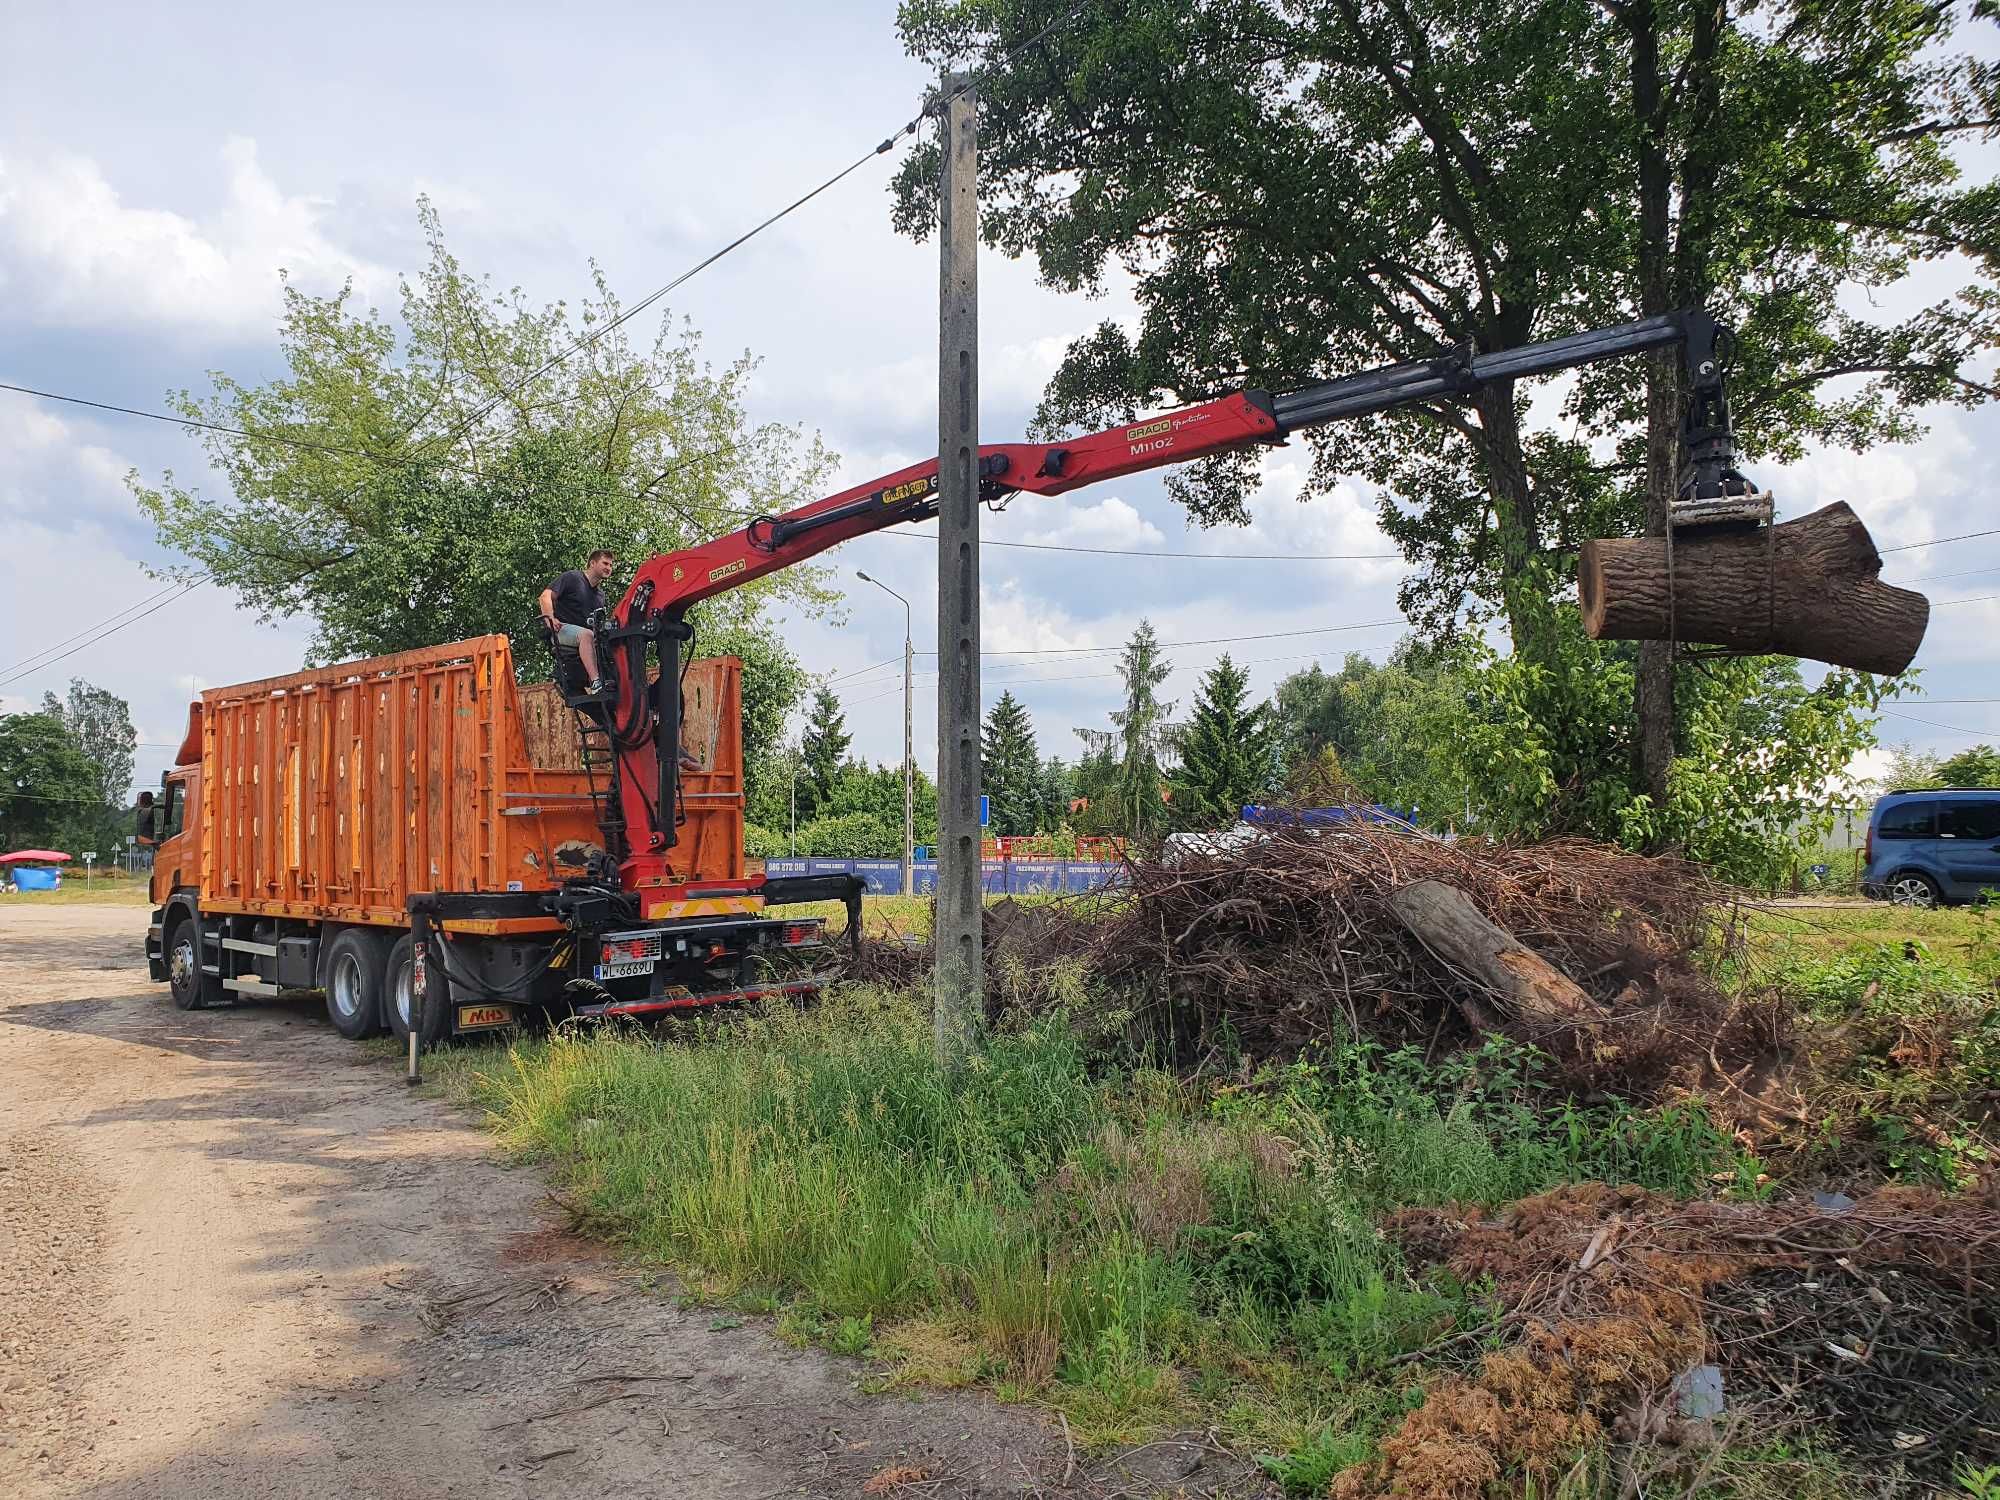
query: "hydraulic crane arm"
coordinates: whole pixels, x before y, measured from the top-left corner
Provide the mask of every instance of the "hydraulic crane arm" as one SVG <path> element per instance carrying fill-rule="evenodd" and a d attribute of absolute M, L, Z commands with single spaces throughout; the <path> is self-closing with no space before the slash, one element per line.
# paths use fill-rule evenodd
<path fill-rule="evenodd" d="M 1704 310 L 1688 309 L 1491 353 L 1464 348 L 1429 359 L 1403 362 L 1277 394 L 1248 389 L 1152 418 L 1056 443 L 983 445 L 979 453 L 982 497 L 994 500 L 1013 493 L 1057 495 L 1082 486 L 1255 445 L 1281 443 L 1292 433 L 1332 422 L 1443 400 L 1464 400 L 1493 382 L 1553 373 L 1657 348 L 1681 347 L 1686 398 L 1681 499 L 1710 499 L 1746 493 L 1752 488 L 1738 471 L 1714 320 Z M 672 880 L 665 852 L 675 844 L 680 708 L 678 670 L 661 670 L 656 689 L 647 690 L 646 646 L 655 643 L 663 667 L 678 660 L 678 646 L 692 637 L 683 613 L 696 603 L 803 561 L 854 537 L 937 514 L 938 464 L 933 458 L 774 517 L 766 515 L 715 541 L 650 559 L 638 571 L 603 635 L 619 663 L 617 701 L 609 716 L 618 759 L 622 824 L 606 832 L 628 885 Z"/>

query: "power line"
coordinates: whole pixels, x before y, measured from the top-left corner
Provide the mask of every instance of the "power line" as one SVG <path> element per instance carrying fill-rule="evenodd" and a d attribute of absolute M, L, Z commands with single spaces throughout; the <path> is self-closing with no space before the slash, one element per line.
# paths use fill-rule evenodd
<path fill-rule="evenodd" d="M 357 458 L 386 467 L 411 467 L 417 460 L 375 453 L 369 450 L 323 440 L 254 433 L 229 425 L 172 413 L 137 408 L 0 381 L 0 389 L 55 402 L 60 402 L 152 421 L 219 433 L 259 442 Z M 437 460 L 440 467 L 454 468 L 466 473 L 478 473 L 472 467 L 451 461 Z"/>
<path fill-rule="evenodd" d="M 1887 579 L 1882 581 L 1898 586 L 1907 586 L 1912 584 L 1983 575 L 1994 572 L 2000 572 L 2000 567 L 1990 567 L 1950 573 L 1927 575 L 1911 579 Z"/>
<path fill-rule="evenodd" d="M 1953 542 L 2000 535 L 2000 528 L 1997 528 L 1917 543 L 1905 544 L 1889 548 L 1877 549 L 1880 554 L 1886 554 L 1935 546 Z"/>
<path fill-rule="evenodd" d="M 1976 596 L 1936 601 L 1932 601 L 1932 607 L 1941 607 L 1960 604 L 1980 602 L 1988 602 L 2000 598 L 2000 594 L 1982 596 Z"/>
<path fill-rule="evenodd" d="M 191 592 L 202 584 L 203 579 L 196 579 L 185 584 L 179 591 L 161 599 L 129 618 L 112 625 L 78 644 L 25 669 L 0 678 L 0 689 L 9 686 L 25 677 L 38 673 L 133 624 Z"/>
<path fill-rule="evenodd" d="M 0 676 L 13 673 L 19 668 L 38 662 L 43 657 L 63 646 L 97 629 L 98 625 L 93 625 L 5 668 L 0 668 Z M 154 594 L 118 612 L 107 619 L 113 619 L 178 588 L 181 582 L 177 580 Z M 98 624 L 108 623 L 108 620 Z"/>
<path fill-rule="evenodd" d="M 1900 718 L 1935 729 L 1941 729 L 1977 739 L 1984 740 L 2000 735 L 2000 731 L 1990 730 L 1974 730 L 1916 717 L 1896 710 L 1882 708 L 1878 712 Z"/>

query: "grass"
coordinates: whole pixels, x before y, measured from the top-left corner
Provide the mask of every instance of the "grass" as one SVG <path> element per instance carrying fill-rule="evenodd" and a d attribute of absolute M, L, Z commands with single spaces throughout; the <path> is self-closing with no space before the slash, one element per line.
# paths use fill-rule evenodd
<path fill-rule="evenodd" d="M 1787 909 L 1773 907 L 1746 911 L 1746 935 L 1754 963 L 1790 962 L 1802 957 L 1834 958 L 1856 948 L 1918 942 L 1935 957 L 1991 979 L 2000 977 L 2000 911 L 1972 905 L 1927 910 L 1875 902 L 1851 907 Z"/>
<path fill-rule="evenodd" d="M 16 905 L 108 905 L 141 907 L 150 905 L 150 896 L 146 883 L 107 880 L 99 877 L 87 889 L 81 878 L 73 881 L 66 879 L 62 888 L 54 891 L 29 891 L 0 895 L 0 912 Z"/>
<path fill-rule="evenodd" d="M 436 1056 L 432 1073 L 482 1108 L 509 1148 L 552 1169 L 579 1224 L 679 1273 L 693 1299 L 725 1313 L 772 1313 L 782 1338 L 866 1359 L 868 1387 L 975 1386 L 1060 1409 L 1082 1445 L 1137 1441 L 1188 1423 L 1208 1427 L 1263 1465 L 1288 1493 L 1320 1495 L 1421 1397 L 1424 1350 L 1457 1335 L 1474 1354 L 1497 1314 L 1489 1288 L 1409 1267 L 1377 1227 L 1396 1208 L 1457 1202 L 1499 1204 L 1569 1181 L 1627 1182 L 1682 1196 L 1732 1190 L 1759 1169 L 1695 1102 L 1645 1111 L 1612 1099 L 1580 1103 L 1545 1084 L 1540 1054 L 1502 1040 L 1445 1060 L 1359 1043 L 1223 1082 L 1176 1079 L 1135 1058 L 1098 1055 L 1054 1019 L 992 1035 L 956 1077 L 938 1066 L 922 997 L 851 986 L 810 1009 L 710 1017 L 660 1031 L 571 1033 Z M 1984 912 L 1870 908 L 1751 913 L 1746 979 L 1787 989 L 1803 1016 L 1822 1135 L 1772 1172 L 1861 1169 L 1949 1187 L 1971 1182 L 1995 1146 L 1969 1118 L 2000 1086 L 2000 936 Z M 1707 1469 L 1701 1494 L 1840 1496 L 1847 1476 L 1824 1451 L 1759 1438 L 1729 1445 Z M 1588 1453 L 1550 1494 L 1609 1495 L 1622 1468 Z M 921 932 L 929 903 L 885 897 L 864 907 L 870 926 Z"/>
<path fill-rule="evenodd" d="M 883 1362 L 882 1382 L 977 1383 L 1059 1407 L 1083 1443 L 1132 1442 L 1193 1420 L 1209 1423 L 1270 1460 L 1283 1483 L 1322 1491 L 1331 1466 L 1355 1461 L 1406 1407 L 1398 1358 L 1493 1316 L 1482 1289 L 1413 1274 L 1374 1224 L 1404 1204 L 1505 1201 L 1559 1182 L 1599 1176 L 1689 1193 L 1735 1161 L 1734 1145 L 1694 1107 L 1646 1114 L 1619 1106 L 1558 1105 L 1543 1095 L 1535 1054 L 1500 1042 L 1449 1070 L 1426 1069 L 1416 1053 L 1354 1045 L 1220 1089 L 1088 1056 L 1072 1031 L 1052 1020 L 990 1037 L 957 1078 L 935 1062 L 928 1015 L 912 996 L 855 988 L 811 1009 L 712 1019 L 658 1034 L 559 1035 L 494 1053 L 444 1054 L 435 1070 L 484 1107 L 507 1146 L 554 1169 L 578 1218 L 643 1257 L 671 1264 L 714 1301 L 783 1295 L 783 1335 Z"/>

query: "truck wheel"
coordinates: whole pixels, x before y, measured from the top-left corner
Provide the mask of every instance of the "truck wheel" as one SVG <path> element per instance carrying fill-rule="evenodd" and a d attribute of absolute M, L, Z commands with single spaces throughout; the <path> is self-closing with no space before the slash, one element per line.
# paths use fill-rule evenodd
<path fill-rule="evenodd" d="M 219 978 L 201 971 L 201 936 L 198 920 L 184 915 L 169 931 L 166 942 L 166 957 L 171 996 L 176 1007 L 183 1010 L 200 1009 L 219 1003 L 223 996 Z"/>
<path fill-rule="evenodd" d="M 414 939 L 407 931 L 394 944 L 389 953 L 384 984 L 383 1019 L 397 1039 L 407 1041 L 411 1027 L 411 1014 L 414 1007 L 413 982 Z M 427 966 L 428 1002 L 425 1007 L 425 1026 L 420 1041 L 425 1045 L 430 1045 L 449 1032 L 450 1007 L 446 980 L 438 956 L 438 947 L 433 941 Z"/>
<path fill-rule="evenodd" d="M 351 1039 L 361 1039 L 374 1033 L 382 1022 L 383 946 L 376 934 L 361 928 L 348 928 L 337 935 L 327 949 L 325 976 L 326 1007 L 330 1021 L 340 1034 Z"/>

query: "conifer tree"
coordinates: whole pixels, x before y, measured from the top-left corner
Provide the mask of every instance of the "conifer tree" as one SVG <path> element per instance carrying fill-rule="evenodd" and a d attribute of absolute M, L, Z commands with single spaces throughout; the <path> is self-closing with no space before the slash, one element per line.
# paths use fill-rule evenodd
<path fill-rule="evenodd" d="M 1180 767 L 1171 779 L 1173 822 L 1182 829 L 1215 829 L 1237 820 L 1244 805 L 1253 802 L 1269 787 L 1274 771 L 1274 746 L 1267 705 L 1247 703 L 1248 674 L 1225 653 L 1205 676 L 1191 717 L 1180 739 Z"/>

